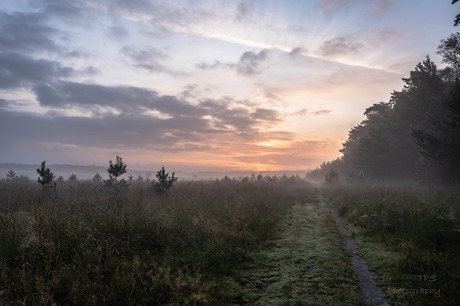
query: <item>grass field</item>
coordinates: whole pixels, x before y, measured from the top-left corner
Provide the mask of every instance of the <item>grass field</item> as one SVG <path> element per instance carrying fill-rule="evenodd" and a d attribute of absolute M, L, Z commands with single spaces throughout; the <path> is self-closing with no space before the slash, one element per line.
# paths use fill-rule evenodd
<path fill-rule="evenodd" d="M 167 194 L 160 196 L 155 193 L 150 182 L 135 182 L 125 190 L 115 191 L 89 181 L 65 182 L 58 185 L 56 191 L 50 190 L 43 191 L 37 182 L 23 179 L 4 180 L 0 182 L 0 274 L 0 302 L 24 302 L 29 305 L 46 304 L 114 305 L 119 304 L 175 304 L 216 303 L 226 299 L 225 279 L 272 235 L 289 208 L 288 198 L 292 189 L 309 187 L 303 182 L 293 178 L 276 180 L 258 179 L 208 181 L 180 182 Z"/>
<path fill-rule="evenodd" d="M 365 185 L 363 186 L 345 186 L 330 188 L 326 191 L 334 207 L 338 211 L 358 245 L 360 255 L 364 258 L 377 277 L 377 282 L 384 290 L 393 305 L 458 305 L 460 298 L 460 257 L 460 220 L 460 189 L 456 187 L 421 187 L 402 185 Z"/>
<path fill-rule="evenodd" d="M 60 182 L 55 190 L 43 190 L 36 181 L 21 179 L 0 180 L 0 304 L 23 303 L 27 305 L 180 305 L 211 304 L 302 305 L 307 304 L 362 305 L 357 279 L 352 270 L 342 239 L 318 190 L 298 178 L 253 178 L 179 182 L 166 194 L 159 196 L 148 181 L 134 182 L 127 188 L 117 191 L 91 181 Z M 392 186 L 335 186 L 323 191 L 342 218 L 358 244 L 359 252 L 374 272 L 377 281 L 394 305 L 455 305 L 460 299 L 458 291 L 460 228 L 459 220 L 460 191 L 453 188 L 425 188 Z M 420 293 L 420 289 L 434 289 L 432 293 Z"/>

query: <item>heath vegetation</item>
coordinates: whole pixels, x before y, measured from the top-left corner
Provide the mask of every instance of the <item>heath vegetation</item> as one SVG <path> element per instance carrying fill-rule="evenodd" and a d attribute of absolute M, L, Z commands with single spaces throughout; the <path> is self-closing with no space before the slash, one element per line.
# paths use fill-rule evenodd
<path fill-rule="evenodd" d="M 457 289 L 460 285 L 458 277 L 460 262 L 458 255 L 460 250 L 460 190 L 456 187 L 437 187 L 397 185 L 375 185 L 364 184 L 357 186 L 336 186 L 325 189 L 333 206 L 344 220 L 349 231 L 357 241 L 360 254 L 374 271 L 379 284 L 394 304 L 409 305 L 455 305 L 460 299 L 460 295 Z M 392 289 L 429 289 L 438 290 L 428 294 L 413 294 L 409 291 L 399 294 L 387 290 Z"/>
<path fill-rule="evenodd" d="M 294 177 L 283 179 L 250 178 L 243 180 L 227 179 L 211 181 L 174 182 L 172 175 L 166 181 L 168 192 L 157 193 L 148 180 L 137 180 L 120 189 L 108 188 L 97 176 L 92 180 L 59 181 L 56 189 L 43 189 L 37 182 L 24 178 L 0 180 L 0 278 L 0 299 L 2 303 L 20 302 L 28 305 L 47 304 L 76 304 L 85 305 L 213 303 L 225 299 L 225 279 L 242 263 L 248 260 L 249 253 L 256 250 L 273 234 L 289 205 L 288 196 L 293 188 L 307 188 L 306 183 Z"/>

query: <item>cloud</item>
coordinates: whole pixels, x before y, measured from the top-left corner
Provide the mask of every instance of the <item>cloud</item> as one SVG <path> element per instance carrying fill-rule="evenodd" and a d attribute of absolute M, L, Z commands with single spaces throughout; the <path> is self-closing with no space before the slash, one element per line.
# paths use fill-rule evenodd
<path fill-rule="evenodd" d="M 278 122 L 282 120 L 280 118 L 279 120 L 279 115 L 277 111 L 271 109 L 261 108 L 257 108 L 251 115 L 254 119 L 258 120 L 262 120 L 268 122 Z"/>
<path fill-rule="evenodd" d="M 348 9 L 351 5 L 358 5 L 361 7 L 366 5 L 370 5 L 370 6 L 365 15 L 367 17 L 374 17 L 386 13 L 392 6 L 397 0 L 375 0 L 371 1 L 365 0 L 321 0 L 315 5 L 315 9 L 317 9 L 323 12 L 323 14 L 328 15 L 337 14 L 343 11 Z"/>
<path fill-rule="evenodd" d="M 355 2 L 358 0 L 322 0 L 315 4 L 315 8 L 320 10 L 325 14 L 333 14 L 337 13 L 341 11 L 349 6 L 350 2 Z"/>
<path fill-rule="evenodd" d="M 213 64 L 203 63 L 205 62 L 196 65 L 197 68 L 204 70 L 212 70 L 217 69 L 223 67 L 233 67 L 233 64 L 230 65 L 228 64 L 221 63 L 220 61 L 216 60 L 215 60 Z"/>
<path fill-rule="evenodd" d="M 307 50 L 303 48 L 299 47 L 296 47 L 292 49 L 289 53 L 289 54 L 291 57 L 295 57 L 301 55 L 303 53 L 307 52 Z"/>
<path fill-rule="evenodd" d="M 267 56 L 267 50 L 262 50 L 258 53 L 257 53 L 250 51 L 245 52 L 242 54 L 238 63 L 236 66 L 237 71 L 241 74 L 246 75 L 250 75 L 254 74 L 259 73 L 259 72 L 258 68 L 261 63 L 261 62 L 265 60 Z"/>
<path fill-rule="evenodd" d="M 60 81 L 50 84 L 41 84 L 34 86 L 33 90 L 35 93 L 40 104 L 43 106 L 58 108 L 63 108 L 78 107 L 82 109 L 92 110 L 94 114 L 107 113 L 109 109 L 129 115 L 133 115 L 142 114 L 149 110 L 156 110 L 162 113 L 173 116 L 180 115 L 198 115 L 200 111 L 191 105 L 172 96 L 158 96 L 156 91 L 136 87 L 124 86 L 106 86 L 95 84 L 90 84 Z"/>
<path fill-rule="evenodd" d="M 100 85 L 78 84 L 67 82 L 60 82 L 52 88 L 47 88 L 48 92 L 41 92 L 36 95 L 42 104 L 63 107 L 79 105 L 87 108 L 110 107 L 120 111 L 119 113 L 104 112 L 97 116 L 89 117 L 65 116 L 53 111 L 43 115 L 16 111 L 8 106 L 13 102 L 0 98 L 0 120 L 3 126 L 15 127 L 15 133 L 11 133 L 6 129 L 0 129 L 0 137 L 6 145 L 0 148 L 0 156 L 6 156 L 12 146 L 18 148 L 55 145 L 70 147 L 74 146 L 92 148 L 91 150 L 118 149 L 189 151 L 196 150 L 200 151 L 215 150 L 216 146 L 229 146 L 262 139 L 280 139 L 287 140 L 292 137 L 292 133 L 283 131 L 266 131 L 266 127 L 274 125 L 281 121 L 278 111 L 259 107 L 248 107 L 246 102 L 226 99 L 216 100 L 206 100 L 197 105 L 193 105 L 173 96 L 159 96 L 154 92 L 134 87 L 105 87 Z M 148 113 L 140 113 L 140 109 L 146 109 L 170 116 L 166 117 Z M 129 103 L 121 103 L 125 99 L 129 99 Z"/>
<path fill-rule="evenodd" d="M 43 0 L 41 1 L 29 1 L 30 5 L 40 10 L 45 16 L 49 17 L 59 18 L 68 22 L 69 20 L 76 21 L 80 22 L 83 15 L 91 9 L 87 2 L 83 1 L 65 0 Z"/>
<path fill-rule="evenodd" d="M 14 13 L 10 14 L 4 13 L 0 13 L 0 31 L 3 35 L 0 35 L 0 50 L 4 51 L 25 52 L 47 51 L 54 52 L 59 51 L 61 48 L 57 45 L 51 37 L 59 32 L 55 28 L 45 25 L 46 18 L 43 14 L 35 13 Z"/>
<path fill-rule="evenodd" d="M 285 102 L 284 99 L 276 92 L 282 92 L 282 89 L 278 88 L 270 87 L 268 87 L 263 84 L 257 83 L 256 85 L 262 89 L 263 93 L 264 96 L 269 99 L 272 100 L 280 102 Z"/>
<path fill-rule="evenodd" d="M 162 73 L 169 74 L 173 76 L 182 76 L 186 75 L 186 73 L 170 69 L 159 62 L 160 59 L 166 59 L 167 57 L 164 53 L 159 50 L 155 48 L 149 48 L 143 49 L 131 47 L 123 47 L 120 52 L 129 59 L 130 65 L 147 71 L 151 73 L 156 72 Z"/>
<path fill-rule="evenodd" d="M 391 40 L 404 37 L 408 34 L 408 31 L 403 29 L 399 29 L 390 27 L 386 27 L 386 28 L 379 30 L 375 32 L 371 32 L 366 38 L 366 42 L 372 45 L 373 46 L 378 47 L 382 45 L 388 44 Z"/>
<path fill-rule="evenodd" d="M 12 89 L 25 86 L 29 86 L 40 83 L 46 83 L 61 78 L 66 78 L 76 74 L 76 72 L 73 68 L 60 66 L 62 65 L 57 62 L 41 59 L 33 59 L 33 58 L 15 53 L 8 53 L 0 52 L 0 88 L 5 89 Z"/>
<path fill-rule="evenodd" d="M 318 115 L 327 114 L 332 112 L 332 110 L 320 110 L 316 111 L 313 111 L 312 114 L 314 115 Z"/>
<path fill-rule="evenodd" d="M 238 63 L 223 63 L 217 60 L 215 60 L 213 64 L 203 63 L 197 64 L 196 67 L 203 70 L 211 70 L 218 69 L 224 67 L 228 68 L 233 69 L 238 73 L 242 75 L 248 76 L 260 73 L 259 67 L 263 61 L 267 60 L 268 50 L 263 49 L 258 53 L 251 51 L 247 51 L 242 54 L 239 59 Z"/>
<path fill-rule="evenodd" d="M 75 108 L 93 112 L 94 117 L 103 118 L 117 114 L 130 117 L 137 116 L 149 116 L 155 118 L 164 119 L 168 118 L 178 120 L 183 123 L 201 121 L 202 131 L 208 133 L 236 133 L 247 138 L 247 134 L 256 133 L 259 128 L 273 125 L 281 121 L 279 113 L 271 109 L 259 107 L 254 103 L 229 99 L 212 100 L 210 99 L 204 100 L 197 104 L 193 104 L 182 98 L 176 96 L 160 95 L 155 91 L 137 87 L 123 86 L 109 86 L 62 81 L 58 81 L 50 84 L 38 84 L 32 88 L 40 105 L 57 109 Z M 191 130 L 184 126 L 187 131 Z"/>
<path fill-rule="evenodd" d="M 250 19 L 252 16 L 253 5 L 253 1 L 251 0 L 246 0 L 239 3 L 236 9 L 235 16 L 235 20 L 240 21 L 246 19 Z"/>
<path fill-rule="evenodd" d="M 108 28 L 107 35 L 112 38 L 116 40 L 119 40 L 127 38 L 130 35 L 128 31 L 125 27 L 119 26 L 112 26 Z"/>
<path fill-rule="evenodd" d="M 155 147 L 158 143 L 162 146 L 183 142 L 203 141 L 203 135 L 198 134 L 207 128 L 202 121 L 196 118 L 179 118 L 163 119 L 146 116 L 107 115 L 101 118 L 73 117 L 62 116 L 58 117 L 50 117 L 24 113 L 0 111 L 0 118 L 5 126 L 14 126 L 16 130 L 15 136 L 2 129 L 0 133 L 2 138 L 10 142 L 57 143 L 103 148 L 112 147 L 121 147 L 128 148 L 133 147 L 142 148 Z"/>
<path fill-rule="evenodd" d="M 182 99 L 197 98 L 198 96 L 198 90 L 199 86 L 196 84 L 190 84 L 185 86 L 184 85 L 183 89 L 180 94 L 179 97 Z"/>
<path fill-rule="evenodd" d="M 308 110 L 304 108 L 305 109 L 302 109 L 293 113 L 287 114 L 287 116 L 303 116 L 307 115 L 308 111 Z"/>
<path fill-rule="evenodd" d="M 301 110 L 291 113 L 290 113 L 285 116 L 304 116 L 308 114 L 309 113 L 307 109 L 301 109 Z M 311 111 L 310 113 L 315 116 L 318 115 L 320 115 L 330 113 L 333 111 L 331 110 L 321 109 L 323 110 Z"/>
<path fill-rule="evenodd" d="M 10 108 L 10 105 L 13 104 L 12 101 L 0 98 L 0 109 L 6 109 Z"/>
<path fill-rule="evenodd" d="M 106 5 L 110 8 L 114 10 L 125 11 L 142 13 L 147 11 L 151 11 L 155 8 L 153 2 L 148 0 L 132 0 L 128 2 L 127 2 L 123 0 L 108 0 L 107 2 L 106 0 Z"/>
<path fill-rule="evenodd" d="M 202 101 L 199 105 L 203 110 L 203 113 L 212 118 L 212 123 L 215 128 L 233 131 L 238 135 L 248 139 L 253 139 L 257 137 L 258 130 L 260 126 L 270 126 L 280 121 L 280 116 L 277 111 L 263 108 L 248 109 L 247 104 L 248 103 L 229 100 L 209 100 Z"/>
<path fill-rule="evenodd" d="M 364 43 L 355 42 L 351 39 L 343 36 L 340 36 L 326 41 L 320 46 L 319 51 L 322 56 L 327 57 L 333 57 L 350 54 L 357 53 L 360 49 L 364 47 Z"/>
<path fill-rule="evenodd" d="M 378 15 L 381 15 L 387 12 L 391 7 L 394 4 L 395 0 L 376 0 L 375 3 L 369 10 L 366 14 L 367 17 L 374 17 Z"/>

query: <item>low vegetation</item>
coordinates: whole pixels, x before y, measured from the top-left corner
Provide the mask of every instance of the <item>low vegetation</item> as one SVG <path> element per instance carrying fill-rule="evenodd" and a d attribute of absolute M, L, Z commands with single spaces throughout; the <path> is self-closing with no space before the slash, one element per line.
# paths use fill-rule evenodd
<path fill-rule="evenodd" d="M 398 305 L 455 305 L 460 299 L 459 287 L 460 245 L 460 189 L 453 187 L 423 187 L 363 185 L 359 186 L 337 186 L 326 189 L 332 204 L 347 224 L 348 229 L 357 241 L 360 254 L 375 272 L 378 284 L 382 287 L 392 303 Z"/>
<path fill-rule="evenodd" d="M 202 182 L 176 182 L 175 186 L 162 196 L 155 192 L 150 181 L 133 181 L 129 187 L 120 190 L 109 188 L 100 180 L 57 182 L 57 189 L 44 189 L 34 181 L 23 178 L 0 180 L 0 242 L 0 303 L 20 302 L 29 305 L 47 304 L 112 305 L 215 303 L 227 299 L 226 280 L 244 262 L 251 260 L 249 254 L 259 249 L 265 241 L 275 233 L 278 224 L 289 208 L 288 196 L 294 188 L 306 188 L 305 183 L 295 178 L 273 180 L 249 178 L 242 181 L 230 179 Z"/>
<path fill-rule="evenodd" d="M 305 188 L 292 194 L 291 207 L 283 219 L 275 236 L 267 241 L 262 249 L 253 255 L 254 260 L 246 262 L 237 277 L 239 290 L 237 298 L 232 301 L 239 305 L 364 305 L 360 292 L 358 279 L 353 270 L 349 253 L 344 247 L 343 238 L 339 232 L 328 207 L 315 190 Z"/>

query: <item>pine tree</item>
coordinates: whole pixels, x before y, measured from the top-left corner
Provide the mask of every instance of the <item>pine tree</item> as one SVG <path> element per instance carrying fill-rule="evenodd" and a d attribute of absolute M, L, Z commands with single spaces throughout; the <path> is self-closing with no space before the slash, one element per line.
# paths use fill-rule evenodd
<path fill-rule="evenodd" d="M 102 180 L 102 176 L 98 173 L 97 173 L 93 176 L 92 181 L 95 183 L 100 183 Z"/>
<path fill-rule="evenodd" d="M 43 189 L 45 189 L 45 186 L 48 186 L 53 183 L 52 182 L 55 177 L 53 173 L 52 174 L 49 168 L 46 168 L 46 164 L 44 160 L 41 164 L 41 168 L 37 169 L 37 173 L 39 174 L 38 181 L 38 183 L 42 185 Z"/>
<path fill-rule="evenodd" d="M 127 187 L 130 185 L 124 179 L 118 180 L 118 177 L 126 173 L 126 169 L 127 165 L 123 163 L 122 158 L 118 156 L 116 156 L 116 162 L 114 165 L 112 161 L 109 161 L 109 167 L 107 170 L 109 174 L 109 178 L 108 180 L 104 180 L 106 186 L 110 188 L 114 188 L 118 190 L 118 189 L 123 187 Z"/>
<path fill-rule="evenodd" d="M 16 174 L 14 170 L 10 169 L 7 174 L 6 177 L 8 179 L 13 179 L 17 178 Z"/>
<path fill-rule="evenodd" d="M 327 174 L 325 179 L 326 183 L 330 184 L 334 184 L 338 183 L 338 181 L 339 177 L 337 172 L 333 170 L 329 170 L 331 171 Z"/>
<path fill-rule="evenodd" d="M 428 121 L 430 125 L 425 129 L 414 130 L 412 134 L 417 144 L 422 150 L 422 155 L 435 162 L 441 171 L 441 175 L 446 179 L 450 181 L 459 181 L 460 179 L 460 88 L 460 79 L 457 79 L 452 85 L 442 104 L 441 111 Z"/>
<path fill-rule="evenodd" d="M 169 173 L 166 173 L 164 167 L 163 166 L 162 169 L 157 172 L 156 177 L 158 181 L 159 182 L 154 182 L 154 187 L 155 191 L 159 194 L 164 194 L 166 191 L 174 186 L 174 182 L 178 180 L 176 179 L 174 171 L 170 177 Z"/>

